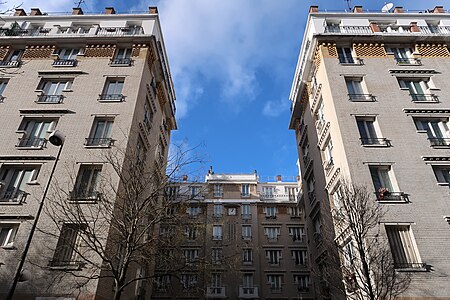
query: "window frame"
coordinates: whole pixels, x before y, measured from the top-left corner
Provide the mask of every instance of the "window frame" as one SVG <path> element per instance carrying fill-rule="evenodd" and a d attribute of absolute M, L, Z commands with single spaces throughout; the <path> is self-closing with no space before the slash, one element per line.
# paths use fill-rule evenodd
<path fill-rule="evenodd" d="M 105 83 L 103 87 L 102 92 L 99 96 L 98 101 L 101 102 L 121 102 L 125 101 L 126 95 L 125 97 L 123 92 L 125 85 L 125 77 L 107 77 L 105 81 Z M 112 87 L 112 92 L 111 90 Z"/>
<path fill-rule="evenodd" d="M 115 118 L 111 116 L 107 117 L 102 117 L 98 116 L 94 118 L 90 132 L 88 137 L 85 142 L 85 147 L 92 147 L 109 148 L 114 145 L 115 140 L 111 138 L 112 130 L 115 120 Z M 99 125 L 101 121 L 105 124 Z M 102 129 L 98 132 L 96 131 L 100 129 L 98 128 Z"/>

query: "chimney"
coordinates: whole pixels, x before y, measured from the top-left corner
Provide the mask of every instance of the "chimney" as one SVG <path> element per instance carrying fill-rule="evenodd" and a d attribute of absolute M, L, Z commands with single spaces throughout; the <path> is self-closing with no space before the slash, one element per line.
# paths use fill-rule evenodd
<path fill-rule="evenodd" d="M 105 14 L 114 14 L 116 13 L 114 7 L 106 7 L 105 10 Z"/>
<path fill-rule="evenodd" d="M 444 6 L 435 6 L 432 12 L 435 13 L 445 13 L 445 11 L 443 7 Z"/>
<path fill-rule="evenodd" d="M 410 22 L 410 31 L 413 32 L 420 32 L 420 28 L 417 26 L 417 22 Z"/>
<path fill-rule="evenodd" d="M 372 21 L 369 25 L 370 29 L 371 27 L 372 32 L 379 32 L 381 31 L 377 23 L 373 22 Z"/>
<path fill-rule="evenodd" d="M 319 12 L 318 7 L 319 6 L 310 6 L 309 9 L 309 13 L 314 13 Z"/>
<path fill-rule="evenodd" d="M 353 13 L 363 13 L 363 7 L 361 6 L 354 6 L 353 11 Z"/>
<path fill-rule="evenodd" d="M 158 10 L 156 6 L 150 6 L 149 9 L 149 14 L 158 14 Z"/>
<path fill-rule="evenodd" d="M 395 7 L 393 12 L 396 13 L 404 13 L 404 11 L 403 7 Z"/>
<path fill-rule="evenodd" d="M 281 175 L 277 175 L 276 178 L 277 178 L 277 182 L 281 182 L 282 180 L 282 176 Z"/>
<path fill-rule="evenodd" d="M 188 175 L 183 175 L 182 178 L 183 181 L 187 181 L 188 179 Z"/>
<path fill-rule="evenodd" d="M 14 16 L 25 16 L 27 15 L 24 9 L 18 8 L 16 8 L 15 11 Z"/>
<path fill-rule="evenodd" d="M 75 8 L 73 8 L 72 13 L 72 15 L 83 15 L 83 12 L 81 8 L 79 7 Z"/>
<path fill-rule="evenodd" d="M 37 16 L 42 15 L 42 14 L 39 8 L 31 8 L 30 16 Z"/>
<path fill-rule="evenodd" d="M 299 175 L 296 176 L 296 180 L 297 182 L 301 181 L 301 176 Z"/>

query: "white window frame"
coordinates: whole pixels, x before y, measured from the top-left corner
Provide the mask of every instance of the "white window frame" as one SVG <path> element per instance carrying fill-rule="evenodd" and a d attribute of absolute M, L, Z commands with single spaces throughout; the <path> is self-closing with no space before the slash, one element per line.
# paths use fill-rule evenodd
<path fill-rule="evenodd" d="M 213 225 L 213 240 L 222 240 L 223 238 L 223 226 L 221 225 Z"/>
<path fill-rule="evenodd" d="M 266 219 L 267 218 L 271 218 L 275 219 L 277 218 L 278 208 L 275 206 L 266 206 L 268 207 L 264 207 L 264 211 Z"/>
<path fill-rule="evenodd" d="M 385 224 L 385 229 L 388 237 L 389 243 L 396 267 L 396 268 L 400 269 L 417 268 L 421 268 L 422 262 L 414 237 L 411 226 L 411 224 L 397 224 L 395 225 Z M 415 267 L 414 264 L 418 264 Z"/>
<path fill-rule="evenodd" d="M 293 240 L 294 241 L 305 242 L 306 240 L 306 231 L 304 227 L 302 226 L 289 226 L 288 228 L 289 232 L 289 236 L 291 236 Z"/>
<path fill-rule="evenodd" d="M 264 227 L 264 233 L 269 241 L 277 241 L 280 234 L 280 227 Z"/>
<path fill-rule="evenodd" d="M 243 225 L 242 226 L 242 238 L 245 240 L 251 240 L 252 238 L 252 225 L 245 224 Z"/>
<path fill-rule="evenodd" d="M 244 248 L 243 251 L 243 263 L 246 264 L 252 264 L 253 262 L 253 249 L 251 248 Z"/>
<path fill-rule="evenodd" d="M 16 222 L 0 221 L 0 247 L 5 248 L 13 248 L 15 239 L 20 223 L 21 222 Z"/>
<path fill-rule="evenodd" d="M 81 164 L 78 171 L 77 177 L 75 182 L 73 199 L 84 199 L 82 200 L 92 199 L 94 200 L 98 198 L 99 187 L 101 180 L 101 174 L 103 166 L 98 164 Z"/>
<path fill-rule="evenodd" d="M 250 185 L 248 184 L 241 184 L 241 196 L 244 197 L 249 197 L 250 195 Z"/>
<path fill-rule="evenodd" d="M 432 165 L 432 168 L 436 178 L 438 184 L 447 186 L 450 185 L 450 165 Z"/>
<path fill-rule="evenodd" d="M 0 202 L 21 202 L 28 194 L 26 191 L 26 185 L 35 183 L 40 170 L 40 166 L 34 165 L 13 165 L 3 164 L 0 170 Z"/>

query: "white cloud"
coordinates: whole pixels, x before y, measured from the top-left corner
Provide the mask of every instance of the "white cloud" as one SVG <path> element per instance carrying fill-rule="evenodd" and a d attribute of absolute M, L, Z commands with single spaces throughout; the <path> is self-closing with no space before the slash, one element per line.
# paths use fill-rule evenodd
<path fill-rule="evenodd" d="M 266 102 L 263 108 L 262 113 L 264 115 L 270 117 L 277 117 L 279 116 L 286 111 L 289 107 L 289 102 L 286 97 L 281 97 L 280 99 Z"/>

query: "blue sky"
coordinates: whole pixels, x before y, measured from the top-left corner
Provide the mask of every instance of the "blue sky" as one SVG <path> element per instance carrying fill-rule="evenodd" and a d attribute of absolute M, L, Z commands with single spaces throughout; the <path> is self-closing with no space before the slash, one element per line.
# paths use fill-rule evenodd
<path fill-rule="evenodd" d="M 215 171 L 221 173 L 250 173 L 256 169 L 261 176 L 285 175 L 294 177 L 297 173 L 296 162 L 297 156 L 294 132 L 288 129 L 290 102 L 288 98 L 309 6 L 318 5 L 320 9 L 343 11 L 348 5 L 344 0 L 327 1 L 295 0 L 208 0 L 96 1 L 86 0 L 82 7 L 85 12 L 100 12 L 107 6 L 114 6 L 117 12 L 146 11 L 149 6 L 158 5 L 172 75 L 177 96 L 177 114 L 179 130 L 172 135 L 172 140 L 177 143 L 185 143 L 192 147 L 201 145 L 200 151 L 206 155 L 207 166 L 212 165 Z M 68 12 L 74 5 L 74 0 L 9 0 L 7 6 L 24 2 L 23 6 L 28 12 L 30 7 L 38 7 L 45 12 Z M 411 10 L 421 10 L 430 9 L 439 4 L 450 10 L 450 1 L 403 1 L 394 1 L 395 5 Z M 385 1 L 351 1 L 351 5 L 363 5 L 364 9 L 380 10 Z"/>

